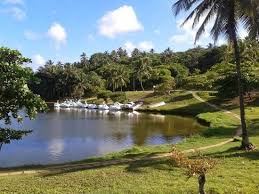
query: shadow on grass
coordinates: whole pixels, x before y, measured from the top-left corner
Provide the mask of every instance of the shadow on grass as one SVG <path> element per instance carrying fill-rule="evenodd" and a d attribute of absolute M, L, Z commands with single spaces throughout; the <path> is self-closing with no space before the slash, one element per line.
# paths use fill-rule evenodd
<path fill-rule="evenodd" d="M 194 98 L 193 97 L 192 94 L 188 93 L 187 94 L 176 96 L 174 98 L 174 95 L 171 99 L 171 102 L 178 102 L 186 100 L 190 100 Z"/>
<path fill-rule="evenodd" d="M 250 121 L 248 125 L 249 133 L 250 137 L 251 136 L 259 135 L 259 119 L 254 119 Z"/>
<path fill-rule="evenodd" d="M 214 128 L 210 127 L 201 134 L 202 136 L 207 137 L 234 137 L 236 134 L 238 127 L 239 129 L 238 124 L 237 126 L 227 127 L 218 127 Z"/>
<path fill-rule="evenodd" d="M 133 160 L 129 161 L 125 160 L 125 162 L 121 161 L 117 164 L 106 164 L 108 163 L 96 165 L 90 166 L 92 165 L 85 166 L 81 166 L 83 167 L 78 166 L 75 168 L 69 167 L 71 168 L 60 168 L 54 169 L 53 167 L 52 171 L 46 172 L 47 173 L 42 173 L 40 176 L 44 177 L 57 176 L 66 174 L 71 173 L 78 172 L 83 170 L 98 169 L 114 166 L 127 165 L 124 169 L 128 172 L 137 173 L 142 173 L 147 171 L 146 167 L 147 168 L 154 168 L 152 169 L 171 171 L 176 167 L 175 163 L 173 162 L 168 158 L 152 159 L 146 157 L 142 159 Z"/>
<path fill-rule="evenodd" d="M 239 108 L 239 102 L 238 98 L 230 99 L 221 99 L 218 97 L 216 97 L 208 101 L 209 102 L 213 104 L 215 104 L 221 107 L 222 108 L 230 110 L 237 109 Z M 254 97 L 251 99 L 247 96 L 245 96 L 245 107 L 248 108 L 248 107 L 253 108 L 253 107 L 255 108 L 259 106 L 259 96 Z"/>
<path fill-rule="evenodd" d="M 155 97 L 156 95 L 156 94 L 152 92 L 153 93 L 150 93 L 144 96 L 143 99 L 150 98 L 151 97 Z"/>
<path fill-rule="evenodd" d="M 220 158 L 236 158 L 238 157 L 247 158 L 251 160 L 259 160 L 259 152 L 258 150 L 252 151 L 244 151 L 239 149 L 239 147 L 233 147 L 221 152 L 216 152 L 204 155 L 207 157 L 216 158 L 222 159 Z"/>
<path fill-rule="evenodd" d="M 205 103 L 201 102 L 197 102 L 199 103 L 191 104 L 186 106 L 180 107 L 179 108 L 175 107 L 171 109 L 170 108 L 166 109 L 165 108 L 147 109 L 143 109 L 139 111 L 146 112 L 156 113 L 165 114 L 177 115 L 186 116 L 195 116 L 201 113 L 214 112 L 218 112 L 218 110 L 216 110 L 213 108 L 209 106 Z"/>
<path fill-rule="evenodd" d="M 145 153 L 141 154 L 129 154 L 122 157 L 121 158 L 104 160 L 100 161 L 95 161 L 89 162 L 89 160 L 84 161 L 86 162 L 81 161 L 79 162 L 62 165 L 57 165 L 47 168 L 46 167 L 47 172 L 41 173 L 41 176 L 45 177 L 61 175 L 69 173 L 78 172 L 78 171 L 94 169 L 106 168 L 107 167 L 123 165 L 127 164 L 135 166 L 136 166 L 137 163 L 139 166 L 147 166 L 148 162 L 151 165 L 159 164 L 162 161 L 153 158 L 152 160 L 152 157 L 160 153 L 154 153 L 148 154 Z"/>
<path fill-rule="evenodd" d="M 143 168 L 152 168 L 157 170 L 161 170 L 172 171 L 173 169 L 173 167 L 177 166 L 174 163 L 173 164 L 169 158 L 162 158 L 164 159 L 154 160 L 146 160 L 136 161 L 129 163 L 126 169 L 128 172 L 138 173 L 142 173 L 147 170 L 143 170 Z"/>

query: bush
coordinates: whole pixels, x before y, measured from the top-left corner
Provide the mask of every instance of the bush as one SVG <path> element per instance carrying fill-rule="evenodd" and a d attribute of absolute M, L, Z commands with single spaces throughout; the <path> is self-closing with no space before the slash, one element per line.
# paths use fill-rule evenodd
<path fill-rule="evenodd" d="M 113 94 L 109 97 L 114 101 L 112 102 L 118 102 L 122 103 L 126 101 L 127 101 L 126 94 L 125 92 L 114 92 L 116 93 L 111 93 Z"/>
<path fill-rule="evenodd" d="M 103 99 L 107 102 L 108 99 L 112 96 L 112 92 L 109 90 L 104 90 L 102 91 L 101 91 L 97 94 L 97 98 L 100 99 L 102 98 Z"/>

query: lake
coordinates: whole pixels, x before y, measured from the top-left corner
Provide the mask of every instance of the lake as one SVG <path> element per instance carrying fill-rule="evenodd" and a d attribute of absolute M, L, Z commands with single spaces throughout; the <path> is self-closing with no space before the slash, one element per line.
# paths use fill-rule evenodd
<path fill-rule="evenodd" d="M 155 145 L 167 143 L 174 144 L 181 141 L 185 137 L 195 134 L 201 130 L 202 126 L 193 118 L 168 115 L 151 114 L 135 112 L 113 112 L 105 111 L 76 109 L 72 110 L 60 109 L 51 111 L 45 114 L 39 114 L 35 120 L 31 121 L 26 118 L 22 124 L 12 123 L 13 127 L 17 129 L 31 129 L 33 132 L 19 141 L 14 141 L 10 144 L 4 144 L 0 154 L 0 167 L 6 167 L 35 164 L 50 164 L 74 161 L 96 156 L 102 156 L 110 152 L 118 151 L 136 145 L 140 146 L 145 145 Z"/>

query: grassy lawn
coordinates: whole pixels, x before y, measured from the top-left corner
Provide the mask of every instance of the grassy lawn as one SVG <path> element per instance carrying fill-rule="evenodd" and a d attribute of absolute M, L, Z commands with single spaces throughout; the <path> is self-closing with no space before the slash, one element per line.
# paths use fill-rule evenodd
<path fill-rule="evenodd" d="M 77 162 L 78 164 L 115 159 L 142 157 L 143 159 L 124 164 L 110 165 L 88 169 L 82 169 L 41 175 L 19 175 L 0 177 L 0 193 L 75 193 L 119 193 L 161 193 L 165 194 L 173 193 L 177 194 L 182 193 L 197 193 L 197 179 L 193 178 L 187 179 L 183 170 L 174 165 L 169 158 L 158 159 L 150 161 L 143 157 L 153 153 L 168 152 L 171 150 L 171 145 L 162 145 L 158 146 L 135 147 L 117 153 L 113 153 L 101 158 L 95 158 Z M 218 147 L 209 149 L 203 152 L 203 154 L 216 160 L 218 165 L 208 174 L 207 179 L 206 189 L 208 193 L 259 193 L 259 151 L 247 152 L 240 151 L 237 149 L 241 142 L 234 142 Z M 201 103 L 185 92 L 176 92 L 170 96 L 159 97 L 159 101 L 163 99 L 169 104 L 151 111 L 160 111 L 168 113 L 182 113 L 190 111 L 194 115 L 210 124 L 210 127 L 202 134 L 187 138 L 182 142 L 176 145 L 177 149 L 184 150 L 192 148 L 196 148 L 217 143 L 226 140 L 234 134 L 239 122 L 230 115 L 227 115 L 222 112 L 214 110 L 203 103 Z M 255 105 L 247 107 L 247 115 L 252 143 L 259 147 L 259 120 L 257 119 L 259 112 L 259 107 Z M 154 96 L 147 94 L 135 94 L 131 93 L 132 98 L 140 98 L 145 100 L 147 104 L 158 101 Z M 207 96 L 207 100 L 215 100 L 212 96 Z M 237 107 L 232 110 L 238 112 Z M 192 153 L 189 157 L 195 157 Z"/>
<path fill-rule="evenodd" d="M 187 180 L 184 174 L 184 170 L 172 165 L 170 160 L 165 158 L 160 160 L 148 161 L 143 160 L 122 165 L 107 166 L 99 168 L 60 173 L 48 175 L 24 175 L 4 177 L 0 177 L 1 186 L 0 193 L 119 193 L 197 193 L 197 185 L 196 178 L 192 178 Z M 208 175 L 206 189 L 210 193 L 258 193 L 259 185 L 259 168 L 259 152 L 257 151 L 247 153 L 239 151 L 235 149 L 240 143 L 236 142 L 209 150 L 203 153 L 211 157 L 216 159 L 218 164 Z M 183 147 L 192 147 L 194 142 L 187 141 L 178 146 Z M 259 137 L 252 137 L 253 143 L 259 145 Z M 195 140 L 200 141 L 199 138 Z"/>

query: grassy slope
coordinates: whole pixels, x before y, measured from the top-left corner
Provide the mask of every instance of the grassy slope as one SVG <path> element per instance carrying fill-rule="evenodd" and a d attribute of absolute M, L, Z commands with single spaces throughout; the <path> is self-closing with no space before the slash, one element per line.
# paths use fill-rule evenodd
<path fill-rule="evenodd" d="M 117 165 L 85 170 L 76 171 L 67 173 L 63 172 L 53 175 L 46 176 L 38 175 L 24 175 L 5 177 L 0 177 L 0 193 L 178 193 L 197 193 L 197 181 L 194 177 L 187 181 L 183 170 L 176 167 L 167 159 L 161 159 L 150 162 L 143 160 L 122 165 Z M 259 193 L 259 152 L 257 151 L 247 153 L 236 150 L 241 142 L 235 142 L 220 147 L 207 150 L 203 153 L 219 161 L 216 167 L 209 173 L 206 188 L 211 193 Z M 219 142 L 228 138 L 234 133 L 237 123 L 235 119 L 220 112 L 214 112 L 206 105 L 198 102 L 185 93 L 180 92 L 171 95 L 173 96 L 163 98 L 169 102 L 169 106 L 159 107 L 155 111 L 167 111 L 175 114 L 179 109 L 181 113 L 191 111 L 193 115 L 202 112 L 199 117 L 211 122 L 211 126 L 206 132 L 205 136 L 197 136 L 189 138 L 177 145 L 177 148 L 183 150 L 208 145 Z M 134 155 L 146 155 L 155 152 L 168 152 L 171 148 L 170 144 L 159 146 L 137 147 L 118 153 L 111 154 L 103 158 L 82 161 L 79 163 L 125 157 L 134 157 Z M 249 129 L 252 134 L 251 140 L 255 145 L 259 146 L 258 127 L 258 121 L 256 121 L 256 113 L 258 116 L 259 108 L 250 106 L 247 110 L 248 113 Z M 145 101 L 149 103 L 156 102 L 156 98 L 149 95 L 143 94 Z M 237 111 L 234 106 L 232 110 Z M 208 97 L 209 100 L 213 99 Z M 212 111 L 209 113 L 205 112 Z"/>

